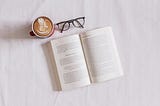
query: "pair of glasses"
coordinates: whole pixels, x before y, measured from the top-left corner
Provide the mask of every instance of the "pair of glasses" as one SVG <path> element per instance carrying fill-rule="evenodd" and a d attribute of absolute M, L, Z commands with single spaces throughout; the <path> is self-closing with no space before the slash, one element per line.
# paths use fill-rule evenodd
<path fill-rule="evenodd" d="M 85 17 L 80 17 L 78 18 L 72 19 L 67 21 L 63 21 L 56 24 L 57 25 L 59 30 L 60 30 L 61 33 L 64 31 L 68 30 L 70 27 L 71 22 L 73 26 L 79 28 L 84 28 L 84 26 L 83 26 L 85 22 Z"/>

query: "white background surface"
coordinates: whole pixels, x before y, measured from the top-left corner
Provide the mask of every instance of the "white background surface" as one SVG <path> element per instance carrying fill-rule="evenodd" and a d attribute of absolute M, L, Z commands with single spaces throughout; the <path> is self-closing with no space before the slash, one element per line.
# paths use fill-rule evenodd
<path fill-rule="evenodd" d="M 0 0 L 0 106 L 159 106 L 160 104 L 160 28 L 160 0 L 33 0 Z M 86 16 L 85 30 L 105 26 L 112 26 L 116 41 L 125 75 L 123 77 L 103 83 L 77 89 L 65 92 L 58 92 L 53 89 L 54 83 L 52 73 L 43 44 L 53 38 L 45 39 L 37 39 L 30 37 L 28 33 L 31 29 L 30 25 L 33 20 L 40 15 L 45 15 L 52 18 L 53 22 L 57 22 L 81 16 Z M 83 31 L 79 29 L 72 29 L 62 34 L 63 36 L 77 32 Z M 57 31 L 54 35 L 60 36 Z"/>

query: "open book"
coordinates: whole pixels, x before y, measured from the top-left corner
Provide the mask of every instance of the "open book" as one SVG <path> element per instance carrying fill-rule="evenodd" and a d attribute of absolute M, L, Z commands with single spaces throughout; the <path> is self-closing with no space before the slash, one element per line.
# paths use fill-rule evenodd
<path fill-rule="evenodd" d="M 88 85 L 92 83 L 96 83 L 112 79 L 120 76 L 123 75 L 122 67 L 121 66 L 119 56 L 117 51 L 116 46 L 111 27 L 103 27 L 105 28 L 101 28 L 89 31 L 82 33 L 56 39 L 50 41 L 51 46 L 56 69 L 58 75 L 61 88 L 61 90 L 64 90 Z"/>

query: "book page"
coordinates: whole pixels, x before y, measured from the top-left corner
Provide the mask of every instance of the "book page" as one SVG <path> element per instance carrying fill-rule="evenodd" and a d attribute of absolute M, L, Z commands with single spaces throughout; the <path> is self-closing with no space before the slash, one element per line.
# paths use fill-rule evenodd
<path fill-rule="evenodd" d="M 89 72 L 90 74 L 91 80 L 94 84 L 94 82 L 99 82 L 109 80 L 117 77 L 123 75 L 122 69 L 116 46 L 113 35 L 111 27 L 104 27 L 106 28 L 102 28 L 90 31 L 80 34 L 81 40 L 83 47 L 86 60 L 88 67 Z"/>
<path fill-rule="evenodd" d="M 73 88 L 78 87 L 84 86 L 90 84 L 90 80 L 87 67 L 86 64 L 83 52 L 82 47 L 80 40 L 79 35 L 74 35 L 66 37 L 65 37 L 54 40 L 51 41 L 51 43 L 55 59 L 56 64 L 59 77 L 61 85 L 62 90 L 69 89 Z"/>

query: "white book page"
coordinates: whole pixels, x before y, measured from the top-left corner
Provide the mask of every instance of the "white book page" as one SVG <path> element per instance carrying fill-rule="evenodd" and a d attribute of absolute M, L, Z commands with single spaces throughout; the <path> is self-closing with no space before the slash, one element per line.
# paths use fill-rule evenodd
<path fill-rule="evenodd" d="M 81 42 L 79 36 L 80 35 L 73 35 L 71 36 L 65 37 L 54 40 L 51 41 L 51 43 L 54 54 L 56 64 L 59 77 L 61 85 L 62 90 L 69 89 L 73 88 L 78 87 L 84 86 L 90 84 L 90 80 L 86 64 L 82 48 Z"/>
<path fill-rule="evenodd" d="M 116 46 L 113 35 L 111 27 L 104 27 L 106 28 L 102 28 L 90 31 L 80 34 L 81 40 L 83 47 L 86 60 L 88 67 L 89 72 L 90 74 L 91 80 L 94 84 L 94 82 L 99 82 L 109 80 L 117 77 L 123 75 L 122 69 Z"/>

